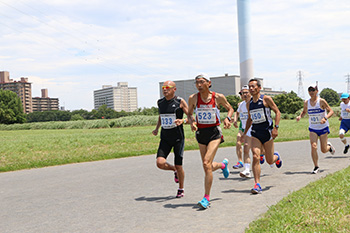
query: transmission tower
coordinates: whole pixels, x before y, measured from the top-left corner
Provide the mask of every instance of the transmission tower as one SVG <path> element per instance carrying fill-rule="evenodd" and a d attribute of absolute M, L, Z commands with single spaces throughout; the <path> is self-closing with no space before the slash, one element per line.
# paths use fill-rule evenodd
<path fill-rule="evenodd" d="M 298 96 L 303 99 L 304 99 L 304 95 L 303 80 L 303 76 L 302 71 L 298 71 L 297 73 L 298 81 Z"/>
<path fill-rule="evenodd" d="M 347 86 L 347 93 L 350 93 L 350 76 L 349 72 L 346 76 L 345 74 Z"/>

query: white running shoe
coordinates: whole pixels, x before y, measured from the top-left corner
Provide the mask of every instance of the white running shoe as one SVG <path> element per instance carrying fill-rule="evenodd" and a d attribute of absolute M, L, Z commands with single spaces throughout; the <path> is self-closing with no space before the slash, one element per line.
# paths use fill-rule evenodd
<path fill-rule="evenodd" d="M 249 170 L 245 170 L 241 172 L 240 171 L 240 176 L 243 178 L 250 178 L 250 171 Z"/>
<path fill-rule="evenodd" d="M 333 156 L 335 153 L 335 149 L 333 145 L 329 142 L 327 142 L 327 145 L 331 146 L 330 147 L 329 151 Z"/>

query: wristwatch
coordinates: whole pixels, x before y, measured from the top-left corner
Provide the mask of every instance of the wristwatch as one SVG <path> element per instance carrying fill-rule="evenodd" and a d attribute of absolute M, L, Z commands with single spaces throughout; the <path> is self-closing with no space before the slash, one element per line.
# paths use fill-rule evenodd
<path fill-rule="evenodd" d="M 276 126 L 274 127 L 278 129 L 279 127 L 279 125 L 274 125 Z"/>
<path fill-rule="evenodd" d="M 231 119 L 228 115 L 227 118 L 230 122 L 231 120 Z"/>

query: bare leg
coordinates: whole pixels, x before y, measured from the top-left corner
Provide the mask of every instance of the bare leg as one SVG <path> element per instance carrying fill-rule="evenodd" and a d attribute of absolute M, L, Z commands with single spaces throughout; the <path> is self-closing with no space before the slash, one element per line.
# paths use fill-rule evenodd
<path fill-rule="evenodd" d="M 251 150 L 253 154 L 253 160 L 252 167 L 254 178 L 255 183 L 260 183 L 260 175 L 261 171 L 260 162 L 260 156 L 261 148 L 262 144 L 261 143 L 257 138 L 253 137 L 251 139 Z"/>
<path fill-rule="evenodd" d="M 316 133 L 312 132 L 310 132 L 310 138 L 311 150 L 311 154 L 313 162 L 315 167 L 318 167 L 318 160 L 317 145 L 317 141 L 318 137 Z"/>
<path fill-rule="evenodd" d="M 201 144 L 199 144 L 199 147 L 201 155 L 203 167 L 205 174 L 205 195 L 210 195 L 210 192 L 213 180 L 213 176 L 212 172 L 220 168 L 221 168 L 222 163 L 213 162 L 214 156 L 215 158 L 216 153 L 221 141 L 221 139 L 216 139 L 218 140 L 211 141 L 208 145 L 208 146 Z"/>

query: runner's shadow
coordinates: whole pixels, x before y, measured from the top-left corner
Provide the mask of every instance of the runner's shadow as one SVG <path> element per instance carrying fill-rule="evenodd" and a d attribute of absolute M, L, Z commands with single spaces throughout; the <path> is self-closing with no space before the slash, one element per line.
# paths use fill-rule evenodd
<path fill-rule="evenodd" d="M 144 197 L 135 198 L 135 201 L 140 201 L 155 202 L 163 202 L 171 200 L 176 198 L 175 196 L 159 197 L 146 197 L 142 196 Z"/>
<path fill-rule="evenodd" d="M 336 159 L 340 159 L 349 157 L 348 156 L 344 156 L 346 155 L 342 156 L 326 156 L 325 159 L 334 159 L 332 158 Z"/>
<path fill-rule="evenodd" d="M 227 190 L 221 192 L 223 193 L 251 193 L 251 189 L 247 190 L 242 190 L 230 189 L 232 190 Z M 267 187 L 263 187 L 262 189 L 263 193 L 265 191 L 271 190 L 270 189 L 273 187 L 275 186 L 265 186 Z"/>
<path fill-rule="evenodd" d="M 244 178 L 240 177 L 237 173 L 237 177 L 231 177 L 231 176 L 227 178 L 221 177 L 220 176 L 219 180 L 235 180 L 242 181 L 251 179 L 253 176 L 252 176 L 248 178 Z M 261 177 L 271 176 L 269 174 L 262 174 Z"/>
<path fill-rule="evenodd" d="M 197 209 L 197 211 L 205 210 L 203 209 L 196 204 L 190 203 L 186 203 L 188 204 L 166 204 L 165 203 L 164 208 L 170 208 L 175 209 L 181 207 L 192 207 L 192 209 Z M 221 198 L 217 198 L 210 200 L 211 204 L 213 201 L 220 200 L 221 200 Z"/>
<path fill-rule="evenodd" d="M 303 171 L 295 172 L 288 171 L 283 174 L 288 175 L 302 174 L 311 175 L 315 175 L 313 174 L 312 173 L 307 171 Z M 319 169 L 319 171 L 317 172 L 321 173 L 325 171 L 325 169 Z"/>

